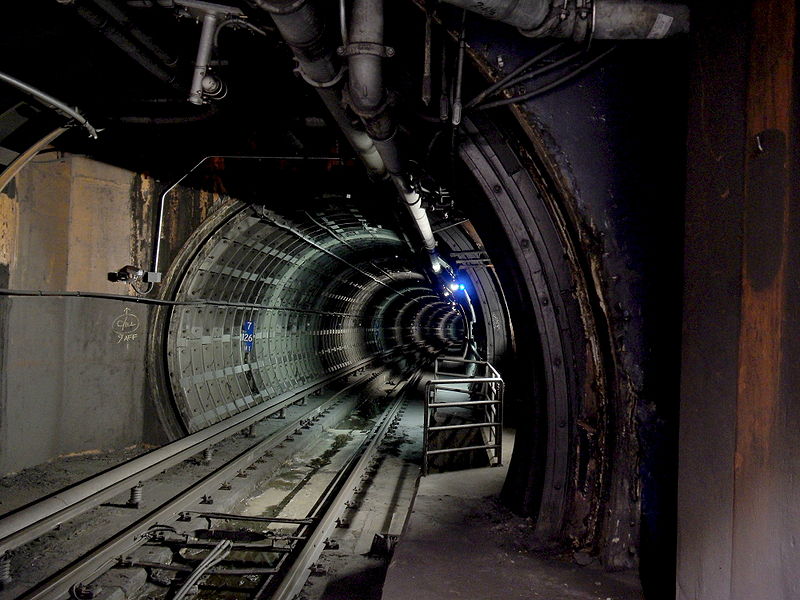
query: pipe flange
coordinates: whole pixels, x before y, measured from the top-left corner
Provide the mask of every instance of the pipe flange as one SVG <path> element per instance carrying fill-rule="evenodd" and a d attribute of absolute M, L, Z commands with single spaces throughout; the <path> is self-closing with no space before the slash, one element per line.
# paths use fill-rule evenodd
<path fill-rule="evenodd" d="M 363 119 L 374 119 L 384 112 L 397 104 L 397 94 L 391 90 L 386 90 L 383 98 L 379 105 L 371 109 L 366 109 L 357 105 L 359 104 L 353 101 L 348 86 L 344 86 L 342 93 L 342 99 L 344 103 L 352 109 L 354 113 Z M 379 136 L 377 139 L 384 142 L 394 136 L 394 131 L 389 135 Z"/>
<path fill-rule="evenodd" d="M 370 42 L 354 42 L 347 45 L 337 48 L 337 55 L 344 57 L 348 57 L 358 55 L 372 55 L 384 58 L 390 58 L 395 55 L 395 51 L 392 47 Z"/>
<path fill-rule="evenodd" d="M 549 12 L 542 23 L 538 26 L 530 29 L 519 29 L 520 33 L 525 36 L 534 38 L 547 37 L 551 35 L 569 19 L 570 13 L 568 4 L 570 0 L 552 0 Z"/>

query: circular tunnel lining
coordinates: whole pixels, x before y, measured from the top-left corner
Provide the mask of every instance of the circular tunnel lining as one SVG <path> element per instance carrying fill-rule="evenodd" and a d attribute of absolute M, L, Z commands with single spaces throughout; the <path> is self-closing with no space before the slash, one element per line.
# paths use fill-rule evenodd
<path fill-rule="evenodd" d="M 172 299 L 191 304 L 173 307 L 163 315 L 165 360 L 174 415 L 183 432 L 194 432 L 270 399 L 351 367 L 367 358 L 408 350 L 439 347 L 459 340 L 462 330 L 460 313 L 433 291 L 427 279 L 413 268 L 415 260 L 397 233 L 367 219 L 354 207 L 346 208 L 343 203 L 313 215 L 297 213 L 288 218 L 258 207 L 232 202 L 190 238 L 169 274 Z"/>

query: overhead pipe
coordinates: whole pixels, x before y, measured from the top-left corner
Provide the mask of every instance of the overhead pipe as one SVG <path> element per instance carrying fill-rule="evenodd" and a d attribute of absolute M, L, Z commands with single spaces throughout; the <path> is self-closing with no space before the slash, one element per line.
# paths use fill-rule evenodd
<path fill-rule="evenodd" d="M 216 79 L 208 75 L 208 67 L 211 57 L 213 38 L 217 26 L 218 14 L 212 11 L 207 11 L 203 16 L 200 40 L 198 46 L 188 102 L 199 106 L 203 104 L 206 92 L 219 92 L 221 83 Z"/>
<path fill-rule="evenodd" d="M 427 215 L 421 204 L 421 197 L 407 184 L 405 171 L 394 139 L 395 125 L 386 107 L 380 56 L 372 56 L 370 52 L 388 52 L 383 45 L 383 2 L 354 3 L 353 30 L 342 53 L 347 56 L 350 73 L 349 95 L 353 109 L 362 119 L 367 129 L 366 134 L 355 127 L 345 111 L 336 89 L 343 75 L 343 69 L 335 59 L 334 46 L 317 7 L 311 0 L 250 0 L 254 5 L 270 14 L 278 30 L 292 50 L 297 60 L 299 74 L 317 90 L 333 117 L 372 175 L 382 177 L 388 172 L 422 239 L 425 250 L 429 253 L 434 274 L 441 272 L 441 261 L 435 250 L 436 245 Z M 352 101 L 354 86 L 367 87 L 357 94 L 357 101 Z"/>
<path fill-rule="evenodd" d="M 137 63 L 158 79 L 174 88 L 179 89 L 180 87 L 173 74 L 169 72 L 166 67 L 150 57 L 143 51 L 142 47 L 129 37 L 125 30 L 119 25 L 107 14 L 100 14 L 86 5 L 80 4 L 75 6 L 76 13 L 90 25 L 102 34 Z"/>
<path fill-rule="evenodd" d="M 627 0 L 623 2 L 616 0 L 442 0 L 447 3 L 479 14 L 490 19 L 500 21 L 518 28 L 522 34 L 531 37 L 554 37 L 558 38 L 622 40 L 641 39 L 658 39 L 689 32 L 689 10 L 687 5 L 646 0 Z"/>
<path fill-rule="evenodd" d="M 315 5 L 308 0 L 251 0 L 252 4 L 270 14 L 279 32 L 292 50 L 298 63 L 298 71 L 305 80 L 316 89 L 326 107 L 352 147 L 357 153 L 373 178 L 383 178 L 386 173 L 386 168 L 371 138 L 364 132 L 355 127 L 345 110 L 336 89 L 343 77 L 343 68 L 336 62 L 334 45 Z"/>
<path fill-rule="evenodd" d="M 150 36 L 134 25 L 125 12 L 121 9 L 111 0 L 94 0 L 94 4 L 98 7 L 123 27 L 126 32 L 137 42 L 156 57 L 160 62 L 169 67 L 175 67 L 178 61 L 161 48 Z"/>
<path fill-rule="evenodd" d="M 384 0 L 354 0 L 349 35 L 349 44 L 342 49 L 342 54 L 347 55 L 349 76 L 348 99 L 353 111 L 360 116 L 381 157 L 402 201 L 413 221 L 422 239 L 423 246 L 429 255 L 433 272 L 438 275 L 442 271 L 441 260 L 436 251 L 436 243 L 426 211 L 422 206 L 421 197 L 409 184 L 407 170 L 401 157 L 395 137 L 397 126 L 390 110 L 387 94 L 383 81 L 382 58 L 393 56 L 393 51 L 384 45 Z"/>

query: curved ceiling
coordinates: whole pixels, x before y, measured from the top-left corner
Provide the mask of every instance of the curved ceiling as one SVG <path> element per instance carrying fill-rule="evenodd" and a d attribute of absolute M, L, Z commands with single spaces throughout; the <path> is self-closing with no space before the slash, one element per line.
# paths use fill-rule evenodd
<path fill-rule="evenodd" d="M 166 335 L 167 365 L 175 405 L 186 430 L 195 431 L 252 406 L 358 363 L 369 357 L 404 350 L 434 350 L 462 338 L 461 312 L 441 297 L 424 275 L 411 267 L 415 263 L 399 234 L 367 219 L 355 208 L 340 204 L 312 215 L 303 213 L 287 218 L 259 207 L 241 205 L 208 239 L 194 241 L 194 258 L 184 272 L 171 274 L 177 279 L 176 301 L 210 301 L 207 305 L 175 306 L 170 317 Z"/>

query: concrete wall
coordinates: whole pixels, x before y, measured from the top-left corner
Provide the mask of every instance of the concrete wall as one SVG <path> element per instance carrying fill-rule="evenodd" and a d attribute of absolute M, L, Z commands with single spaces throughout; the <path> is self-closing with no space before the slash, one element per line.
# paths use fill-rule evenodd
<path fill-rule="evenodd" d="M 65 454 L 118 448 L 141 442 L 143 435 L 144 356 L 149 310 L 140 304 L 84 298 L 3 297 L 0 301 L 0 474 L 15 471 Z M 79 157 L 46 158 L 27 166 L 0 197 L 0 288 L 83 291 L 128 294 L 128 285 L 108 282 L 107 273 L 125 265 L 144 263 L 144 250 L 134 234 L 149 236 L 152 226 L 143 216 L 151 213 L 141 204 L 152 205 L 152 183 L 127 171 Z"/>

